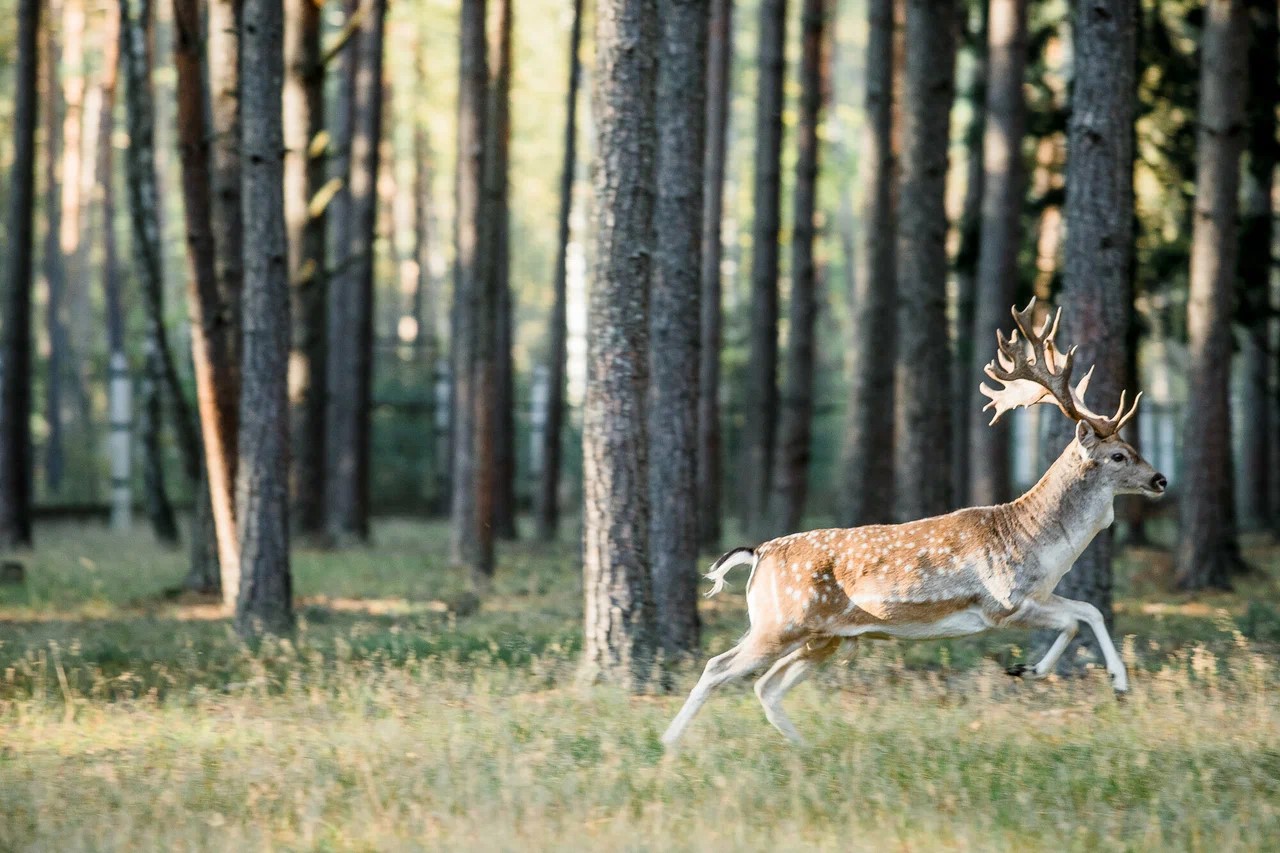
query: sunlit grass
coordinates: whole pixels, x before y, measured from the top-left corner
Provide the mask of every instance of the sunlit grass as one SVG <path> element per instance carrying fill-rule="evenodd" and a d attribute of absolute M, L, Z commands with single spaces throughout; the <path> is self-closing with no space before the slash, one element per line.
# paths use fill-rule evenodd
<path fill-rule="evenodd" d="M 1026 655 L 1027 635 L 1001 634 L 950 643 L 865 644 L 792 693 L 787 706 L 811 746 L 792 749 L 767 725 L 747 685 L 726 688 L 697 719 L 680 754 L 664 755 L 657 740 L 683 695 L 626 696 L 575 682 L 581 597 L 574 546 L 505 548 L 494 594 L 476 615 L 458 617 L 449 604 L 466 586 L 446 565 L 444 527 L 392 521 L 379 526 L 372 549 L 296 554 L 299 630 L 293 638 L 246 648 L 204 602 L 162 595 L 181 581 L 184 555 L 157 548 L 142 534 L 123 538 L 92 530 L 45 528 L 25 588 L 0 588 L 0 849 L 831 849 L 1087 850 L 1272 849 L 1280 833 L 1280 680 L 1275 669 L 1276 610 L 1234 594 L 1196 602 L 1145 585 L 1154 556 L 1122 566 L 1117 631 L 1134 674 L 1134 693 L 1125 704 L 1112 700 L 1104 674 L 1030 684 L 1004 677 L 1003 665 Z M 734 593 L 706 603 L 707 649 L 726 648 L 744 629 L 740 577 Z M 1275 553 L 1252 552 L 1269 572 L 1243 586 L 1255 598 L 1274 588 Z M 681 694 L 695 675 L 686 668 L 673 676 Z"/>

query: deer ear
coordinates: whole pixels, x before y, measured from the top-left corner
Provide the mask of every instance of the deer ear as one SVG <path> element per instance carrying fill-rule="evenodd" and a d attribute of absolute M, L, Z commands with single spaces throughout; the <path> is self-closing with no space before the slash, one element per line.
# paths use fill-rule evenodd
<path fill-rule="evenodd" d="M 1093 449 L 1098 444 L 1100 439 L 1092 426 L 1086 421 L 1078 421 L 1075 432 L 1076 442 L 1086 451 Z"/>

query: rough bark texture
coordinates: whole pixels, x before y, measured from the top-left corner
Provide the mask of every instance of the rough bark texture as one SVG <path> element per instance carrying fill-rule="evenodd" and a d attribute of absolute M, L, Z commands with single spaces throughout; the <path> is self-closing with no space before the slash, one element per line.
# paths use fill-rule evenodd
<path fill-rule="evenodd" d="M 650 524 L 649 547 L 656 614 L 665 652 L 671 658 L 698 651 L 700 623 L 697 610 L 698 502 L 697 488 L 698 376 L 700 349 L 700 261 L 704 182 L 706 49 L 709 7 L 706 0 L 658 0 L 661 38 L 655 111 L 658 140 L 654 218 L 654 254 L 650 302 L 650 373 L 648 387 L 649 496 Z"/>
<path fill-rule="evenodd" d="M 706 104 L 706 134 L 701 262 L 701 356 L 699 372 L 697 473 L 698 481 L 699 542 L 702 547 L 713 550 L 719 546 L 721 538 L 721 436 L 719 402 L 720 381 L 722 229 L 730 86 L 733 49 L 733 0 L 711 0 L 707 53 Z"/>
<path fill-rule="evenodd" d="M 569 47 L 569 71 L 566 101 L 566 121 L 561 175 L 557 251 L 552 312 L 549 322 L 550 344 L 548 348 L 548 397 L 546 421 L 542 435 L 542 468 L 540 472 L 536 508 L 537 536 L 542 541 L 555 541 L 559 523 L 559 493 L 562 428 L 564 417 L 564 396 L 566 349 L 566 308 L 567 252 L 570 234 L 570 220 L 576 159 L 577 103 L 581 72 L 581 65 L 578 57 L 581 36 L 583 0 L 575 0 Z"/>
<path fill-rule="evenodd" d="M 973 336 L 974 345 L 968 368 L 972 379 L 964 391 L 969 403 L 966 414 L 970 422 L 969 445 L 957 448 L 958 453 L 968 453 L 970 460 L 970 505 L 993 505 L 1011 499 L 1010 428 L 1007 420 L 989 426 L 990 416 L 984 409 L 987 399 L 977 390 L 984 379 L 983 366 L 994 357 L 995 331 L 1009 327 L 1009 311 L 1016 294 L 1018 256 L 1022 241 L 1021 220 L 1025 183 L 1022 162 L 1022 144 L 1025 133 L 1025 98 L 1023 92 L 1026 58 L 1026 0 L 991 0 L 988 24 L 988 80 L 986 94 L 986 120 L 983 144 L 983 182 L 982 217 Z"/>
<path fill-rule="evenodd" d="M 478 368 L 492 351 L 492 341 L 482 339 L 484 306 L 488 283 L 485 252 L 482 242 L 487 79 L 485 23 L 486 0 L 464 0 L 461 13 L 458 163 L 456 183 L 456 271 L 452 362 L 453 388 L 451 531 L 451 561 L 470 569 L 474 578 L 482 583 L 493 567 L 493 530 L 489 524 L 491 492 L 482 487 L 492 470 L 492 433 L 489 409 L 492 373 Z"/>
<path fill-rule="evenodd" d="M 489 49 L 492 61 L 488 100 L 485 205 L 487 212 L 490 290 L 493 294 L 495 314 L 493 436 L 494 452 L 493 493 L 493 528 L 498 537 L 508 540 L 517 538 L 516 514 L 515 385 L 513 354 L 513 295 L 510 287 L 509 156 L 511 130 L 510 99 L 512 68 L 512 0 L 495 0 L 495 24 Z"/>
<path fill-rule="evenodd" d="M 768 518 L 775 535 L 799 530 L 807 499 L 813 408 L 815 361 L 815 329 L 819 303 L 814 258 L 815 223 L 819 161 L 818 129 L 825 79 L 825 0 L 804 0 L 802 15 L 802 45 L 800 111 L 797 133 L 798 152 L 793 207 L 789 348 L 779 430 L 779 443 L 775 457 L 775 472 L 772 478 L 773 497 Z"/>
<path fill-rule="evenodd" d="M 1175 557 L 1176 583 L 1182 589 L 1229 588 L 1229 575 L 1237 549 L 1230 511 L 1234 496 L 1224 482 L 1231 464 L 1229 397 L 1232 305 L 1237 255 L 1237 224 L 1240 160 L 1245 142 L 1244 95 L 1247 85 L 1245 61 L 1247 55 L 1245 0 L 1211 0 L 1207 3 L 1202 51 L 1200 100 L 1197 140 L 1197 176 L 1187 321 L 1189 354 L 1188 393 L 1182 451 L 1179 537 Z"/>
<path fill-rule="evenodd" d="M 1241 428 L 1244 460 L 1241 517 L 1249 527 L 1257 529 L 1280 524 L 1280 484 L 1274 482 L 1270 454 L 1275 451 L 1274 399 L 1270 390 L 1270 377 L 1274 372 L 1280 382 L 1280 373 L 1269 337 L 1273 325 L 1272 298 L 1274 219 L 1272 200 L 1274 172 L 1280 156 L 1275 108 L 1280 98 L 1280 28 L 1277 24 L 1277 4 L 1266 0 L 1249 0 L 1249 88 L 1247 108 L 1248 132 L 1246 178 L 1241 225 L 1239 269 L 1242 290 L 1238 313 L 1248 329 L 1245 344 L 1246 364 L 1245 415 Z"/>
<path fill-rule="evenodd" d="M 585 638 L 583 676 L 587 681 L 604 681 L 639 691 L 649 680 L 658 646 L 648 554 L 649 523 L 645 398 L 648 368 L 648 317 L 655 150 L 655 87 L 659 50 L 659 23 L 654 0 L 603 0 L 597 7 L 596 50 L 593 97 L 597 160 L 594 169 L 593 271 L 589 302 L 588 374 L 583 414 Z"/>
<path fill-rule="evenodd" d="M 216 253 L 212 228 L 212 184 L 209 157 L 209 135 L 206 114 L 206 89 L 199 3 L 195 0 L 175 0 L 173 7 L 174 62 L 177 75 L 177 126 L 189 263 L 187 296 L 191 323 L 191 341 L 203 451 L 192 531 L 191 569 L 185 584 L 189 589 L 212 593 L 221 591 L 217 542 L 217 521 L 213 511 L 208 472 L 211 466 L 223 467 L 227 449 L 218 414 L 221 408 L 238 406 L 236 399 L 218 401 L 219 391 L 228 383 L 229 357 L 220 328 L 220 301 L 217 290 Z"/>
<path fill-rule="evenodd" d="M 780 156 L 782 136 L 783 86 L 785 70 L 786 0 L 764 0 L 760 3 L 758 69 L 752 251 L 750 346 L 747 381 L 746 431 L 747 461 L 745 481 L 748 531 L 764 535 L 776 434 L 777 402 L 779 233 L 780 213 Z"/>
<path fill-rule="evenodd" d="M 865 121 L 861 142 L 861 216 L 852 318 L 849 341 L 851 377 L 841 452 L 840 513 L 842 522 L 850 526 L 891 521 L 893 502 L 895 303 L 896 232 L 894 202 L 896 161 L 893 141 L 894 89 L 894 0 L 869 0 L 866 63 Z"/>
<path fill-rule="evenodd" d="M 289 456 L 287 375 L 290 340 L 289 303 L 290 296 L 283 193 L 284 146 L 281 113 L 283 73 L 283 16 L 281 0 L 245 0 L 241 46 L 244 67 L 254 71 L 242 77 L 242 215 L 246 224 L 244 263 L 241 422 L 236 490 L 238 524 L 241 536 L 241 580 L 235 618 L 236 631 L 243 636 L 266 632 L 283 633 L 293 627 L 288 528 L 288 496 Z"/>
<path fill-rule="evenodd" d="M 150 57 L 148 47 L 151 15 L 150 0 L 121 0 L 121 51 L 126 87 L 126 112 L 130 143 L 125 156 L 135 274 L 140 284 L 146 317 L 145 374 L 140 387 L 140 436 L 143 446 L 145 501 L 154 532 L 162 542 L 177 542 L 178 532 L 164 482 L 164 468 L 161 441 L 162 419 L 162 396 L 172 372 L 174 389 L 177 382 L 164 324 L 162 254 L 160 245 L 159 204 L 153 138 L 154 113 L 151 86 Z M 184 404 L 180 395 L 173 395 L 175 407 Z"/>
<path fill-rule="evenodd" d="M 243 284 L 243 231 L 241 206 L 240 33 L 243 0 L 209 0 L 208 10 L 206 67 L 210 96 L 210 119 L 211 223 L 215 248 L 216 303 L 205 303 L 206 320 L 203 324 L 207 341 L 218 340 L 218 372 L 211 387 L 215 408 L 205 426 L 207 472 L 217 535 L 224 607 L 233 608 L 238 598 L 240 542 L 235 513 L 235 485 L 237 476 L 241 379 L 241 295 Z"/>
<path fill-rule="evenodd" d="M 0 337 L 0 551 L 29 546 L 32 540 L 31 519 L 32 486 L 31 477 L 31 310 L 35 145 L 38 91 L 40 0 L 20 0 L 17 12 L 17 53 L 15 80 L 16 93 L 13 118 L 14 156 L 8 186 L 7 239 L 4 263 L 3 328 Z"/>
<path fill-rule="evenodd" d="M 1113 412 L 1126 377 L 1125 348 L 1131 308 L 1130 269 L 1133 238 L 1132 143 L 1135 102 L 1135 3 L 1130 0 L 1076 3 L 1073 25 L 1076 76 L 1068 134 L 1066 237 L 1064 249 L 1064 284 L 1059 303 L 1069 308 L 1058 337 L 1079 347 L 1076 360 L 1081 370 L 1097 366 L 1088 390 L 1088 404 L 1096 411 Z M 1095 604 L 1110 624 L 1112 613 L 1112 533 L 1106 529 L 1097 536 L 1058 586 L 1058 594 Z M 1055 415 L 1044 446 L 1046 458 L 1055 458 L 1073 438 L 1075 423 Z M 1061 665 L 1069 666 L 1075 656 L 1069 650 Z M 1074 641 L 1092 646 L 1092 636 Z"/>
<path fill-rule="evenodd" d="M 955 0 L 910 0 L 907 4 L 901 191 L 897 267 L 898 294 L 895 381 L 895 514 L 902 521 L 943 513 L 950 508 L 951 381 L 947 351 L 946 295 L 947 274 L 945 189 L 950 110 L 953 98 L 955 55 Z"/>
<path fill-rule="evenodd" d="M 316 0 L 287 0 L 285 34 L 284 132 L 286 149 L 285 170 L 285 209 L 289 254 L 292 330 L 289 377 L 291 444 L 291 520 L 295 533 L 314 536 L 324 531 L 324 426 L 326 375 L 326 220 L 321 195 L 326 179 L 326 164 L 321 136 L 324 129 L 324 67 L 320 61 L 320 2 Z"/>
<path fill-rule="evenodd" d="M 45 46 L 44 52 L 45 183 L 44 190 L 45 236 L 43 248 L 43 269 L 46 288 L 45 313 L 48 354 L 45 366 L 45 419 L 47 427 L 44 448 L 44 470 L 46 486 L 55 493 L 61 489 L 64 466 L 63 439 L 64 428 L 62 393 L 62 374 L 66 361 L 67 334 L 62 315 L 67 287 L 66 258 L 61 248 L 62 214 L 61 169 L 64 147 L 62 128 L 64 113 L 63 93 L 59 81 L 59 67 L 62 59 L 57 32 L 51 21 L 44 34 Z M 56 19 L 62 15 L 63 3 L 53 0 L 50 4 L 50 17 Z"/>
<path fill-rule="evenodd" d="M 346 261 L 333 275 L 329 283 L 329 331 L 325 453 L 331 462 L 327 477 L 326 526 L 328 535 L 336 542 L 366 541 L 369 534 L 369 478 L 373 359 L 373 307 L 374 243 L 378 211 L 377 186 L 382 107 L 382 69 L 386 0 L 371 0 L 357 39 L 350 47 L 356 48 L 356 79 L 351 114 L 351 140 L 349 170 L 350 214 L 350 240 Z"/>

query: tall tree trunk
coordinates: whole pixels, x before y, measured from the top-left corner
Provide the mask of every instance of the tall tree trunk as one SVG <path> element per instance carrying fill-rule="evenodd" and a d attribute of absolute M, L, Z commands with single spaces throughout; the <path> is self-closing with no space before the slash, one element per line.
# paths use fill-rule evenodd
<path fill-rule="evenodd" d="M 458 164 L 455 211 L 457 247 L 452 365 L 454 401 L 452 489 L 451 504 L 451 560 L 469 569 L 478 585 L 483 585 L 493 569 L 493 532 L 491 524 L 492 428 L 490 409 L 492 398 L 492 340 L 483 338 L 493 311 L 488 311 L 487 247 L 483 245 L 484 218 L 483 191 L 485 173 L 486 95 L 485 0 L 463 0 L 460 39 L 460 70 Z"/>
<path fill-rule="evenodd" d="M 985 398 L 978 391 L 984 365 L 991 359 L 995 331 L 1008 326 L 1008 313 L 1016 295 L 1018 256 L 1022 241 L 1021 218 L 1025 186 L 1022 158 L 1026 108 L 1023 91 L 1027 50 L 1026 0 L 991 0 L 988 24 L 988 76 L 983 154 L 983 179 L 982 222 L 978 264 L 978 286 L 973 331 L 974 349 L 969 363 L 972 380 L 966 390 L 970 426 L 969 445 L 956 450 L 970 455 L 970 503 L 989 506 L 1011 499 L 1010 428 L 1007 422 L 989 425 Z"/>
<path fill-rule="evenodd" d="M 960 240 L 954 262 L 956 287 L 955 308 L 955 330 L 952 363 L 952 403 L 955 408 L 952 418 L 952 494 L 956 503 L 963 503 L 970 494 L 971 476 L 969 458 L 972 391 L 982 373 L 972 373 L 975 349 L 987 343 L 974 339 L 974 322 L 977 285 L 976 281 L 981 231 L 981 213 L 984 171 L 982 150 L 985 130 L 988 53 L 988 3 L 984 0 L 960 3 L 959 13 L 964 23 L 963 30 L 965 49 L 970 56 L 970 72 L 965 96 L 972 113 L 965 135 L 966 178 L 965 191 L 958 227 Z"/>
<path fill-rule="evenodd" d="M 596 50 L 593 98 L 597 159 L 594 169 L 594 269 L 589 301 L 588 371 L 583 416 L 585 639 L 583 677 L 639 691 L 649 680 L 658 645 L 649 566 L 648 459 L 644 411 L 649 361 L 648 323 L 655 153 L 655 82 L 658 72 L 660 34 L 656 4 L 651 0 L 602 0 L 597 7 Z"/>
<path fill-rule="evenodd" d="M 488 171 L 486 193 L 487 221 L 492 235 L 489 241 L 491 289 L 495 296 L 495 343 L 494 464 L 493 525 L 497 537 L 508 540 L 517 538 L 516 514 L 515 391 L 513 357 L 513 296 L 510 286 L 509 190 L 510 96 L 512 70 L 511 41 L 513 0 L 495 0 L 495 24 L 489 52 L 493 59 L 489 84 L 486 167 Z"/>
<path fill-rule="evenodd" d="M 701 306 L 700 331 L 702 347 L 699 373 L 697 474 L 698 482 L 699 543 L 703 548 L 716 549 L 721 542 L 721 439 L 719 397 L 720 390 L 722 229 L 726 156 L 733 47 L 733 0 L 712 0 L 707 47 L 706 128 L 701 263 Z"/>
<path fill-rule="evenodd" d="M 760 7 L 753 227 L 752 248 L 750 342 L 746 418 L 748 423 L 746 484 L 748 513 L 746 526 L 753 536 L 764 533 L 775 446 L 777 406 L 779 232 L 780 212 L 780 155 L 782 138 L 783 84 L 785 73 L 786 0 L 762 0 Z"/>
<path fill-rule="evenodd" d="M 1280 98 L 1280 28 L 1277 24 L 1277 3 L 1261 0 L 1247 2 L 1249 10 L 1248 155 L 1241 232 L 1239 268 L 1242 291 L 1238 313 L 1247 327 L 1245 352 L 1247 368 L 1245 416 L 1241 425 L 1244 461 L 1242 518 L 1251 528 L 1262 529 L 1280 522 L 1280 484 L 1273 481 L 1269 455 L 1275 446 L 1270 378 L 1274 372 L 1279 383 L 1280 373 L 1269 338 L 1273 322 L 1272 300 L 1274 220 L 1272 200 L 1275 167 L 1280 159 L 1275 108 Z"/>
<path fill-rule="evenodd" d="M 431 513 L 437 513 L 447 492 L 447 476 L 442 476 L 440 464 L 444 449 L 438 441 L 436 423 L 440 408 L 436 386 L 437 361 L 441 347 L 438 332 L 439 290 L 432 268 L 432 245 L 436 229 L 432 199 L 433 160 L 430 143 L 425 127 L 415 120 L 413 135 L 414 144 L 413 217 L 414 249 L 417 279 L 409 312 L 416 322 L 415 342 L 415 358 L 429 381 L 428 406 L 423 418 L 424 426 L 428 429 L 426 466 Z"/>
<path fill-rule="evenodd" d="M 1187 320 L 1189 343 L 1188 399 L 1183 437 L 1179 537 L 1175 556 L 1177 585 L 1183 589 L 1228 588 L 1237 547 L 1231 508 L 1234 497 L 1224 480 L 1231 465 L 1229 394 L 1233 286 L 1237 270 L 1237 226 L 1240 161 L 1245 142 L 1244 94 L 1247 86 L 1245 61 L 1247 56 L 1245 0 L 1212 0 L 1207 4 L 1202 51 L 1200 101 L 1197 140 L 1197 175 Z"/>
<path fill-rule="evenodd" d="M 1135 104 L 1136 3 L 1131 0 L 1108 0 L 1104 2 L 1076 2 L 1073 24 L 1073 47 L 1076 71 L 1068 131 L 1066 226 L 1062 304 L 1069 305 L 1070 319 L 1065 321 L 1059 338 L 1079 347 L 1076 364 L 1097 366 L 1088 390 L 1091 408 L 1107 412 L 1116 404 L 1127 376 L 1125 350 L 1132 304 L 1130 266 L 1133 245 L 1132 132 Z M 1106 529 L 1097 536 L 1057 587 L 1061 595 L 1094 603 L 1110 624 L 1112 615 L 1112 533 Z M 1046 437 L 1045 452 L 1051 459 L 1073 440 L 1075 423 L 1055 416 Z M 1069 651 L 1062 664 L 1067 667 L 1075 657 Z M 1091 646 L 1093 640 L 1076 639 Z"/>
<path fill-rule="evenodd" d="M 241 579 L 235 617 L 236 631 L 243 636 L 266 632 L 283 633 L 293 627 L 288 528 L 289 443 L 287 377 L 290 342 L 290 294 L 283 191 L 284 144 L 281 111 L 282 98 L 284 21 L 281 0 L 244 0 L 242 54 L 244 67 L 255 71 L 242 77 L 242 214 L 245 224 L 243 357 L 236 498 L 241 544 Z"/>
<path fill-rule="evenodd" d="M 5 255 L 2 331 L 0 338 L 0 550 L 31 546 L 32 467 L 30 422 L 31 406 L 31 300 L 32 278 L 35 142 L 38 92 L 40 0 L 20 0 L 17 11 L 17 50 L 13 122 L 14 154 L 7 193 L 8 201 L 7 219 L 8 237 Z"/>
<path fill-rule="evenodd" d="M 768 515 L 777 535 L 800 528 L 808 490 L 808 471 L 810 462 L 815 362 L 815 327 L 819 304 L 813 250 L 814 243 L 819 148 L 818 127 L 827 72 L 825 65 L 825 10 L 823 0 L 804 0 L 802 15 L 802 45 L 800 113 L 797 131 L 798 154 L 793 206 L 792 281 L 790 309 L 790 334 L 785 387 L 773 479 L 774 503 Z"/>
<path fill-rule="evenodd" d="M 200 392 L 209 487 L 217 537 L 223 604 L 228 609 L 236 607 L 240 581 L 240 538 L 236 520 L 236 484 L 238 459 L 241 381 L 241 295 L 243 287 L 243 230 L 241 204 L 241 172 L 240 37 L 243 0 L 209 0 L 208 11 L 206 68 L 208 75 L 211 128 L 210 136 L 211 224 L 215 249 L 216 303 L 203 305 L 204 335 L 211 346 L 217 337 L 218 357 L 210 351 L 210 363 L 216 371 L 210 386 Z M 208 411 L 211 390 L 214 411 Z"/>
<path fill-rule="evenodd" d="M 566 99 L 566 119 L 561 176 L 557 252 L 554 280 L 554 296 L 549 326 L 550 344 L 548 348 L 548 398 L 546 420 L 542 434 L 541 468 L 539 479 L 536 509 L 538 538 L 545 542 L 555 541 L 560 515 L 559 495 L 562 428 L 564 413 L 564 396 L 566 349 L 566 301 L 567 259 L 576 161 L 577 103 L 581 72 L 579 53 L 581 36 L 583 0 L 575 0 L 569 46 L 569 75 Z"/>
<path fill-rule="evenodd" d="M 326 424 L 326 453 L 333 463 L 327 478 L 327 533 L 336 541 L 367 540 L 369 533 L 369 470 L 373 364 L 373 310 L 374 244 L 378 208 L 376 196 L 382 107 L 382 65 L 386 0 L 368 0 L 370 6 L 360 25 L 359 39 L 347 48 L 355 48 L 356 78 L 351 114 L 351 139 L 349 177 L 351 231 L 347 260 L 330 280 L 330 301 Z"/>
<path fill-rule="evenodd" d="M 83 198 L 93 185 L 92 146 L 86 142 L 84 117 L 86 82 L 85 47 L 86 13 L 84 0 L 64 0 L 62 32 L 62 100 L 64 111 L 62 130 L 61 231 L 59 240 L 67 272 L 67 285 L 61 310 L 60 335 L 64 363 L 61 378 L 80 418 L 81 436 L 88 437 L 91 403 L 81 378 L 81 360 L 78 353 L 84 347 L 76 345 L 71 321 L 73 305 L 86 299 L 85 271 L 82 235 L 84 231 Z"/>
<path fill-rule="evenodd" d="M 62 375 L 66 365 L 66 338 L 62 315 L 66 289 L 66 261 L 61 245 L 62 218 L 61 213 L 62 185 L 61 171 L 64 141 L 62 131 L 64 104 L 59 72 L 62 57 L 54 21 L 62 17 L 63 5 L 59 0 L 50 0 L 50 23 L 45 32 L 44 68 L 45 126 L 45 236 L 43 250 L 43 269 L 46 287 L 46 331 L 49 349 L 45 374 L 45 417 L 48 429 L 44 450 L 44 468 L 46 484 L 52 492 L 60 492 L 64 468 Z"/>
<path fill-rule="evenodd" d="M 648 484 L 650 516 L 649 549 L 656 614 L 665 652 L 671 659 L 698 651 L 700 623 L 697 610 L 698 502 L 697 490 L 698 376 L 700 349 L 700 259 L 704 185 L 707 1 L 659 0 L 660 50 L 655 112 L 658 147 L 656 159 L 654 242 L 649 323 L 650 371 L 647 394 L 649 458 Z"/>
<path fill-rule="evenodd" d="M 164 542 L 176 542 L 179 535 L 165 486 L 161 441 L 162 419 L 162 397 L 173 373 L 173 388 L 178 387 L 164 324 L 162 259 L 158 212 L 159 203 L 153 141 L 153 110 L 149 45 L 151 14 L 150 0 L 121 0 L 121 55 L 126 85 L 126 112 L 130 141 L 125 160 L 136 275 L 141 287 L 146 316 L 145 373 L 141 386 L 140 431 L 144 454 L 144 486 L 148 513 L 157 537 Z M 180 395 L 174 395 L 175 409 L 184 403 Z"/>
<path fill-rule="evenodd" d="M 98 172 L 101 177 L 102 194 L 101 203 L 103 249 L 102 264 L 102 282 L 108 346 L 107 405 L 110 428 L 108 446 L 111 476 L 111 529 L 119 531 L 129 530 L 132 523 L 132 422 L 133 414 L 132 381 L 125 349 L 125 323 L 120 291 L 120 275 L 116 234 L 114 121 L 120 44 L 119 33 L 120 25 L 119 8 L 113 3 L 107 3 L 103 37 L 103 56 L 102 99 L 97 142 Z"/>
<path fill-rule="evenodd" d="M 954 0 L 907 0 L 901 193 L 897 267 L 898 296 L 895 380 L 895 514 L 902 521 L 943 513 L 950 508 L 951 377 L 947 367 L 946 281 L 947 275 L 945 190 L 950 113 L 953 97 L 956 48 Z"/>
<path fill-rule="evenodd" d="M 178 140 L 189 260 L 187 297 L 191 323 L 191 341 L 203 450 L 193 516 L 191 566 L 185 586 L 202 593 L 221 593 L 221 581 L 218 553 L 217 521 L 210 491 L 210 469 L 225 467 L 223 458 L 228 451 L 219 412 L 238 406 L 238 400 L 219 400 L 219 393 L 234 385 L 222 323 L 216 273 L 216 250 L 212 228 L 212 189 L 201 17 L 199 0 L 174 0 L 173 6 Z"/>
<path fill-rule="evenodd" d="M 854 525 L 891 521 L 893 502 L 894 397 L 896 222 L 894 203 L 896 163 L 894 140 L 895 32 L 893 0 L 869 0 L 866 63 L 865 121 L 861 143 L 861 216 L 851 328 L 849 337 L 851 377 L 841 449 L 840 511 L 843 524 Z"/>
<path fill-rule="evenodd" d="M 320 32 L 321 1 L 315 0 L 289 0 L 286 7 L 284 104 L 286 233 L 288 240 L 293 323 L 289 378 L 292 467 L 291 476 L 292 524 L 296 533 L 314 537 L 324 530 L 324 425 L 326 376 L 326 225 L 324 209 L 319 200 L 326 181 L 326 160 L 324 154 L 324 67 L 321 63 Z"/>

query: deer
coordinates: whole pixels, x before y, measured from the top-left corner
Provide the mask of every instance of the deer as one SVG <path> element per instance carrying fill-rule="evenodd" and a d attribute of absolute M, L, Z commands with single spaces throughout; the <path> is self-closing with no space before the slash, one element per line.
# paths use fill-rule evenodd
<path fill-rule="evenodd" d="M 1169 484 L 1119 433 L 1137 410 L 1141 392 L 1126 410 L 1124 392 L 1114 416 L 1092 412 L 1084 402 L 1093 367 L 1072 386 L 1076 346 L 1062 352 L 1055 344 L 1062 308 L 1035 329 L 1035 298 L 1023 310 L 1011 309 L 1016 328 L 1006 337 L 997 329 L 997 356 L 983 371 L 999 387 L 979 386 L 994 424 L 1009 411 L 1041 404 L 1054 405 L 1076 424 L 1073 439 L 1033 488 L 1007 504 L 964 508 L 945 515 L 902 523 L 815 530 L 782 536 L 753 547 L 738 547 L 719 557 L 705 577 L 715 582 L 707 597 L 724 590 L 726 573 L 739 566 L 751 566 L 745 590 L 750 629 L 736 646 L 708 660 L 703 673 L 661 740 L 669 749 L 677 743 L 714 689 L 766 667 L 754 688 L 768 721 L 792 743 L 804 742 L 781 706 L 784 696 L 848 640 L 893 638 L 913 640 L 963 637 L 1005 627 L 1057 630 L 1056 638 L 1033 668 L 1015 667 L 1009 673 L 1037 679 L 1049 675 L 1083 622 L 1093 631 L 1117 697 L 1128 692 L 1128 675 L 1099 610 L 1093 604 L 1057 596 L 1054 588 L 1097 534 L 1114 523 L 1114 497 L 1124 493 L 1160 498 Z"/>

